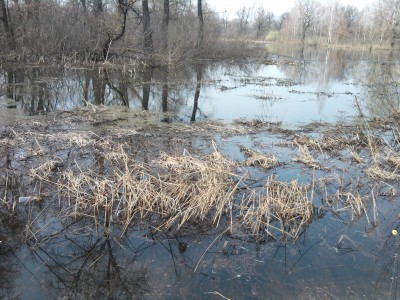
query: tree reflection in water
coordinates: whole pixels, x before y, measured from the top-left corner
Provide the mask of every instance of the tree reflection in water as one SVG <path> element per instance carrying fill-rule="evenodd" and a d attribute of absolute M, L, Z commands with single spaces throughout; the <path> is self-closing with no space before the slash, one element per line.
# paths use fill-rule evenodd
<path fill-rule="evenodd" d="M 35 265 L 42 265 L 43 271 L 37 276 L 43 276 L 44 281 L 43 285 L 51 288 L 45 292 L 51 297 L 55 296 L 71 298 L 98 299 L 105 297 L 115 299 L 140 299 L 148 291 L 149 287 L 147 280 L 146 268 L 140 265 L 136 266 L 136 254 L 143 250 L 143 245 L 152 245 L 152 243 L 144 241 L 139 245 L 135 245 L 124 239 L 112 236 L 107 229 L 101 234 L 95 234 L 84 220 L 73 222 L 64 229 L 51 235 L 43 236 L 41 240 L 27 242 L 30 251 Z"/>

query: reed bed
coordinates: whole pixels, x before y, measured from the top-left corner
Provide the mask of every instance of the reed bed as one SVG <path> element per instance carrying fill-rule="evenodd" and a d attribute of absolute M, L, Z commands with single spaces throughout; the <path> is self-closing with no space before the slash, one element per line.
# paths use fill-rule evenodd
<path fill-rule="evenodd" d="M 313 209 L 312 198 L 309 194 L 310 186 L 300 185 L 297 181 L 285 182 L 276 181 L 273 177 L 269 177 L 265 186 L 258 192 L 253 191 L 242 205 L 240 215 L 243 221 L 243 225 L 248 228 L 256 239 L 267 239 L 271 238 L 277 240 L 286 239 L 296 240 L 311 221 L 313 216 Z"/>
<path fill-rule="evenodd" d="M 177 151 L 172 147 L 163 147 L 163 141 L 178 138 L 182 140 L 193 137 L 232 134 L 240 135 L 255 132 L 249 125 L 257 127 L 262 125 L 254 120 L 254 124 L 237 124 L 228 130 L 220 123 L 157 125 L 127 129 L 117 129 L 85 131 L 80 128 L 56 131 L 39 128 L 37 132 L 20 128 L 16 131 L 9 129 L 0 142 L 3 147 L 3 164 L 7 164 L 6 154 L 16 155 L 10 158 L 21 171 L 30 170 L 26 186 L 33 190 L 30 194 L 46 193 L 43 199 L 58 192 L 59 204 L 68 217 L 89 217 L 106 228 L 112 223 L 122 224 L 125 229 L 132 224 L 145 224 L 162 231 L 206 224 L 210 226 L 231 226 L 231 231 L 236 230 L 250 232 L 258 240 L 269 239 L 296 240 L 313 218 L 313 194 L 327 201 L 319 211 L 348 212 L 348 218 L 357 219 L 368 210 L 369 198 L 363 196 L 371 179 L 379 179 L 375 184 L 400 179 L 397 171 L 400 164 L 400 156 L 395 146 L 390 147 L 390 141 L 384 143 L 370 131 L 364 135 L 360 130 L 347 133 L 335 131 L 326 132 L 319 138 L 302 135 L 284 134 L 288 143 L 283 146 L 297 146 L 298 152 L 284 162 L 286 168 L 278 168 L 281 164 L 275 156 L 261 153 L 249 148 L 241 147 L 246 157 L 244 164 L 233 162 L 222 155 L 215 146 L 213 151 L 203 138 L 201 147 L 211 149 L 211 155 L 193 156 L 187 150 L 180 155 L 160 154 L 160 149 L 167 151 Z M 303 167 L 289 161 L 302 163 L 309 168 L 316 169 L 309 184 L 301 185 L 296 182 L 280 182 L 269 176 L 272 168 L 279 174 L 286 174 L 284 169 L 298 169 Z M 20 194 L 13 195 L 11 200 L 9 178 L 5 177 L 0 187 L 4 203 L 9 207 Z M 266 177 L 253 179 L 250 173 L 245 179 L 238 175 L 254 169 L 239 170 L 242 165 L 263 168 Z M 31 147 L 42 150 L 41 155 L 33 156 L 25 151 Z M 354 179 L 354 171 L 366 181 L 353 186 Z M 319 162 L 320 156 L 330 160 L 329 170 Z M 347 173 L 345 159 L 356 161 Z M 179 147 L 193 149 L 189 142 Z M 394 188 L 388 191 L 388 195 L 396 195 Z M 32 178 L 50 185 L 40 185 Z M 138 140 L 144 143 L 138 148 Z"/>
<path fill-rule="evenodd" d="M 62 173 L 61 179 L 57 183 L 61 197 L 66 199 L 72 216 L 89 215 L 96 219 L 102 219 L 106 223 L 122 216 L 126 228 L 134 219 L 141 220 L 149 216 L 158 216 L 163 220 L 160 229 L 166 230 L 175 225 L 179 228 L 189 221 L 196 221 L 200 222 L 209 219 L 214 224 L 218 225 L 220 218 L 231 205 L 237 186 L 240 181 L 232 171 L 235 164 L 225 158 L 216 150 L 209 155 L 201 158 L 193 157 L 187 152 L 180 156 L 174 156 L 163 154 L 149 165 L 141 164 L 130 160 L 121 146 L 117 151 L 109 153 L 104 157 L 112 167 L 113 171 L 108 175 L 99 175 L 90 170 L 75 172 L 70 170 Z"/>
<path fill-rule="evenodd" d="M 245 179 L 235 173 L 238 164 L 224 157 L 215 147 L 213 153 L 200 157 L 195 157 L 186 151 L 181 155 L 162 154 L 156 159 L 146 164 L 135 161 L 126 153 L 122 145 L 103 144 L 108 149 L 103 154 L 105 169 L 104 173 L 89 167 L 85 170 L 77 165 L 58 173 L 58 179 L 54 181 L 55 168 L 59 168 L 63 162 L 58 159 L 50 160 L 31 170 L 31 177 L 57 186 L 60 206 L 68 217 L 89 217 L 107 229 L 111 223 L 122 223 L 125 230 L 133 223 L 147 222 L 160 231 L 180 228 L 186 225 L 194 226 L 204 223 L 217 227 L 224 216 L 224 224 L 230 223 L 231 228 L 249 228 L 255 236 L 265 235 L 277 239 L 297 239 L 312 219 L 313 207 L 309 194 L 310 187 L 300 185 L 295 181 L 286 183 L 270 178 L 261 192 L 249 189 L 238 199 L 238 187 L 246 186 Z M 276 158 L 272 163 L 277 163 Z"/>
<path fill-rule="evenodd" d="M 352 148 L 363 147 L 371 141 L 381 144 L 381 140 L 377 137 L 365 134 L 361 129 L 357 129 L 346 133 L 344 131 L 337 129 L 326 132 L 317 138 L 313 138 L 307 135 L 295 135 L 294 140 L 295 144 L 300 145 L 304 145 L 313 150 L 326 151 L 333 151 L 348 148 Z"/>

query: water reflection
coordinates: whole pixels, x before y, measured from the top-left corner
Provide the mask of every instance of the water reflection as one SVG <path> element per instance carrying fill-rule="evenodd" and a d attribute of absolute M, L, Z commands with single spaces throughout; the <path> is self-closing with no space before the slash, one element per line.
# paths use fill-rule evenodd
<path fill-rule="evenodd" d="M 145 267 L 137 266 L 135 262 L 137 253 L 144 249 L 131 244 L 127 244 L 122 240 L 118 241 L 115 237 L 105 234 L 98 236 L 92 234 L 83 220 L 67 226 L 67 230 L 62 230 L 35 242 L 27 244 L 31 259 L 28 267 L 41 264 L 46 268 L 38 270 L 34 275 L 45 280 L 41 285 L 51 288 L 46 291 L 42 290 L 36 290 L 36 297 L 40 298 L 45 295 L 52 298 L 61 296 L 70 299 L 83 298 L 87 299 L 101 298 L 105 296 L 116 299 L 125 298 L 142 298 L 148 287 Z"/>
<path fill-rule="evenodd" d="M 202 65 L 197 65 L 196 68 L 196 88 L 194 96 L 193 109 L 190 121 L 193 122 L 197 121 L 196 120 L 196 113 L 197 115 L 199 108 L 198 110 L 199 99 L 201 88 L 203 74 L 204 70 L 204 66 Z"/>
<path fill-rule="evenodd" d="M 395 62 L 398 58 L 398 52 L 373 52 L 341 49 L 301 48 L 270 49 L 277 61 L 277 65 L 265 65 L 257 63 L 241 63 L 211 62 L 175 67 L 149 68 L 139 71 L 124 68 L 120 71 L 109 69 L 105 66 L 98 66 L 86 69 L 65 69 L 61 67 L 24 67 L 9 66 L 2 69 L 1 75 L 4 91 L 0 92 L 6 98 L 14 101 L 10 107 L 15 106 L 30 115 L 42 114 L 57 110 L 67 110 L 91 104 L 100 105 L 122 105 L 127 107 L 171 113 L 160 120 L 168 122 L 178 120 L 187 122 L 207 119 L 221 119 L 230 121 L 236 119 L 262 117 L 289 124 L 319 120 L 334 122 L 343 112 L 348 116 L 358 115 L 353 106 L 355 98 L 366 105 L 371 115 L 384 113 L 372 108 L 377 97 L 388 99 L 396 104 L 398 98 L 393 90 L 393 83 L 399 80 L 399 73 Z M 267 101 L 280 98 L 280 102 Z"/>
<path fill-rule="evenodd" d="M 15 295 L 21 294 L 15 288 L 15 283 L 21 274 L 18 266 L 20 263 L 14 254 L 23 244 L 22 236 L 24 231 L 26 222 L 22 220 L 24 218 L 23 214 L 15 214 L 7 215 L 0 214 L 0 293 L 2 296 Z"/>
<path fill-rule="evenodd" d="M 364 87 L 366 94 L 365 106 L 370 114 L 381 118 L 387 116 L 394 116 L 398 114 L 400 110 L 400 73 L 398 65 L 398 62 L 378 62 L 374 64 L 374 68 L 370 68 L 366 74 Z"/>
<path fill-rule="evenodd" d="M 34 233 L 24 247 L 18 246 L 7 256 L 1 252 L 2 265 L 13 264 L 0 275 L 3 295 L 35 298 L 56 297 L 95 299 L 106 297 L 117 299 L 155 299 L 195 297 L 200 299 L 209 292 L 217 291 L 229 298 L 261 299 L 267 295 L 274 299 L 323 298 L 357 298 L 366 293 L 373 297 L 385 297 L 394 294 L 388 288 L 396 273 L 391 268 L 397 261 L 398 241 L 392 236 L 383 244 L 373 235 L 368 235 L 368 239 L 358 238 L 364 224 L 353 223 L 344 229 L 332 220 L 313 226 L 296 243 L 270 242 L 263 244 L 252 243 L 242 236 L 231 235 L 226 231 L 204 230 L 201 224 L 175 232 L 159 233 L 149 227 L 133 227 L 122 235 L 117 226 L 105 228 L 99 225 L 94 229 L 92 220 L 53 220 L 45 228 L 31 227 Z M 380 253 L 370 255 L 371 242 Z M 378 280 L 376 287 L 370 280 Z M 44 224 L 40 220 L 37 225 Z M 382 259 L 384 263 L 380 270 Z"/>

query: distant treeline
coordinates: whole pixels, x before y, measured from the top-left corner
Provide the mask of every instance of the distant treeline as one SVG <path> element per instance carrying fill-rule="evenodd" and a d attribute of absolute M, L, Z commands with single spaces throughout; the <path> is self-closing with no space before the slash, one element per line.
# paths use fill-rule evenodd
<path fill-rule="evenodd" d="M 256 40 L 285 43 L 316 44 L 392 48 L 397 47 L 400 16 L 400 0 L 380 0 L 371 6 L 359 11 L 355 6 L 346 6 L 337 1 L 324 4 L 314 0 L 297 0 L 293 9 L 277 17 L 264 6 L 252 7 L 244 6 L 237 11 L 234 19 L 228 19 L 227 11 L 217 12 L 209 8 L 213 1 L 197 0 L 112 0 L 0 0 L 0 20 L 2 29 L 0 33 L 0 50 L 4 55 L 16 59 L 47 59 L 51 58 L 64 61 L 81 60 L 102 61 L 116 59 L 146 59 L 166 61 L 182 60 L 190 58 L 214 58 L 241 57 L 249 55 L 249 40 Z"/>

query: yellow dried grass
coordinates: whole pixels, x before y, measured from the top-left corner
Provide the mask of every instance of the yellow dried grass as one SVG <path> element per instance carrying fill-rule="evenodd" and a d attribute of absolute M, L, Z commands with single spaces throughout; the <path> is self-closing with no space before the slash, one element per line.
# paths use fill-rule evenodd
<path fill-rule="evenodd" d="M 243 151 L 248 157 L 245 162 L 245 166 L 250 166 L 261 167 L 265 169 L 269 169 L 279 165 L 279 162 L 277 158 L 273 155 L 264 155 L 245 147 L 241 147 L 241 151 Z"/>
<path fill-rule="evenodd" d="M 400 179 L 400 175 L 398 173 L 397 175 L 397 170 L 392 171 L 392 172 L 384 170 L 378 163 L 375 163 L 374 165 L 369 168 L 365 170 L 365 172 L 367 175 L 368 176 L 375 179 L 386 180 L 396 180 Z"/>
<path fill-rule="evenodd" d="M 274 178 L 270 177 L 265 186 L 261 191 L 257 193 L 253 191 L 250 195 L 247 200 L 241 208 L 240 214 L 243 220 L 243 224 L 252 231 L 254 236 L 259 237 L 262 235 L 276 239 L 280 239 L 274 232 L 281 234 L 283 239 L 289 237 L 294 240 L 298 238 L 305 227 L 311 221 L 313 214 L 313 209 L 312 200 L 308 192 L 310 187 L 301 185 L 297 181 L 285 182 L 276 181 Z"/>
<path fill-rule="evenodd" d="M 122 215 L 126 227 L 136 217 L 141 219 L 146 217 L 149 213 L 155 213 L 164 220 L 162 228 L 167 229 L 176 224 L 178 228 L 190 220 L 203 220 L 210 217 L 213 223 L 218 225 L 221 216 L 230 205 L 238 183 L 233 181 L 235 176 L 231 171 L 234 163 L 226 159 L 216 150 L 211 154 L 200 159 L 193 157 L 187 152 L 180 156 L 171 156 L 164 153 L 159 159 L 152 162 L 152 168 L 156 170 L 156 175 L 151 174 L 150 167 L 131 161 L 121 147 L 114 152 L 104 155 L 111 165 L 116 166 L 114 173 L 108 176 L 100 176 L 90 171 L 76 173 L 71 171 L 64 172 L 59 182 L 59 194 L 67 199 L 73 216 L 91 215 L 95 218 L 101 217 L 100 212 L 104 214 L 104 219 L 107 223 L 111 218 Z"/>

